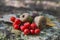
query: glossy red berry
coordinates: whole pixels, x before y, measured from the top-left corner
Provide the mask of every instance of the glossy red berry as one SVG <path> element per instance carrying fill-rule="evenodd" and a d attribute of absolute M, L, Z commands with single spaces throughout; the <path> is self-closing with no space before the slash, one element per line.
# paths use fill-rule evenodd
<path fill-rule="evenodd" d="M 14 29 L 18 29 L 20 27 L 18 25 L 14 25 Z"/>
<path fill-rule="evenodd" d="M 35 23 L 32 23 L 31 25 L 31 29 L 36 29 L 37 27 Z"/>
<path fill-rule="evenodd" d="M 23 31 L 27 28 L 25 26 L 20 26 L 21 31 Z"/>
<path fill-rule="evenodd" d="M 30 31 L 29 29 L 25 29 L 24 32 L 25 35 L 27 35 L 31 32 Z"/>
<path fill-rule="evenodd" d="M 29 26 L 30 28 L 30 24 L 31 23 L 28 22 L 24 23 L 24 26 L 28 28 Z"/>
<path fill-rule="evenodd" d="M 21 24 L 21 23 L 20 19 L 16 19 L 14 23 L 17 24 Z"/>
<path fill-rule="evenodd" d="M 12 16 L 10 19 L 10 21 L 14 22 L 16 18 Z"/>
<path fill-rule="evenodd" d="M 16 25 L 17 25 L 14 21 L 13 26 Z"/>
<path fill-rule="evenodd" d="M 40 33 L 40 29 L 35 29 L 35 34 L 39 34 Z"/>
<path fill-rule="evenodd" d="M 31 34 L 35 34 L 35 30 L 30 30 Z"/>

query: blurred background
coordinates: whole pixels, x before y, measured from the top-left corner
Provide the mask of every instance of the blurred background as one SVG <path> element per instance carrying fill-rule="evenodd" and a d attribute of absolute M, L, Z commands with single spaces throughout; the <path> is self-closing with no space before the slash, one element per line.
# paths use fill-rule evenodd
<path fill-rule="evenodd" d="M 7 13 L 19 13 L 19 12 L 28 10 L 33 11 L 33 10 L 38 11 L 46 11 L 51 12 L 53 13 L 48 13 L 55 16 L 59 16 L 57 17 L 60 18 L 60 0 L 0 0 L 0 15 Z"/>

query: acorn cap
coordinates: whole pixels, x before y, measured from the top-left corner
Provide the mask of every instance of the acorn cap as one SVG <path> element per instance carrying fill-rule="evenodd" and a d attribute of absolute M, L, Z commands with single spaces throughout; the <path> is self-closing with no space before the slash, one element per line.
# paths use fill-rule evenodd
<path fill-rule="evenodd" d="M 23 22 L 27 22 L 26 21 L 32 22 L 33 20 L 33 18 L 28 14 L 30 13 L 24 13 L 20 16 L 20 20 Z"/>
<path fill-rule="evenodd" d="M 35 17 L 34 21 L 39 28 L 41 28 L 45 26 L 46 24 L 46 18 L 43 16 L 38 16 L 36 17 Z"/>
<path fill-rule="evenodd" d="M 20 20 L 23 22 L 25 22 L 28 18 L 30 15 L 27 13 L 22 13 L 24 14 L 20 15 Z"/>

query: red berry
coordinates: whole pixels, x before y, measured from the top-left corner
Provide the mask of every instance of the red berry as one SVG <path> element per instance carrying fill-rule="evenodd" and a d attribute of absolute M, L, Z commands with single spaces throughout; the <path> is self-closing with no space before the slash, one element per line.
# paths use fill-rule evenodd
<path fill-rule="evenodd" d="M 35 30 L 30 30 L 31 34 L 35 34 Z"/>
<path fill-rule="evenodd" d="M 37 27 L 35 23 L 32 23 L 31 26 L 32 29 L 36 29 Z"/>
<path fill-rule="evenodd" d="M 20 26 L 21 31 L 23 31 L 27 28 L 25 26 Z"/>
<path fill-rule="evenodd" d="M 21 24 L 21 21 L 18 19 L 16 19 L 15 22 L 15 24 Z"/>
<path fill-rule="evenodd" d="M 10 19 L 10 21 L 14 22 L 16 18 L 12 16 Z"/>
<path fill-rule="evenodd" d="M 40 33 L 40 29 L 35 29 L 35 34 L 39 34 Z"/>
<path fill-rule="evenodd" d="M 18 29 L 20 27 L 18 25 L 14 25 L 14 29 Z"/>
<path fill-rule="evenodd" d="M 13 26 L 16 25 L 17 25 L 14 21 Z"/>
<path fill-rule="evenodd" d="M 25 35 L 27 35 L 31 32 L 30 31 L 29 29 L 25 29 L 24 32 Z"/>
<path fill-rule="evenodd" d="M 24 26 L 28 28 L 30 25 L 29 21 L 28 23 L 27 21 L 25 24 L 24 22 Z"/>

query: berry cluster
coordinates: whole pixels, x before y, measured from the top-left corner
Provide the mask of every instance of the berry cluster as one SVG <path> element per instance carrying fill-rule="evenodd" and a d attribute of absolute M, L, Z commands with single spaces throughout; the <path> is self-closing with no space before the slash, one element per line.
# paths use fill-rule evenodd
<path fill-rule="evenodd" d="M 25 22 L 24 23 L 19 19 L 14 18 L 16 17 L 11 17 L 10 20 L 12 21 L 14 29 L 20 30 L 26 35 L 31 34 L 35 35 L 33 34 L 39 34 L 40 33 L 40 29 L 37 27 L 35 23 Z"/>

